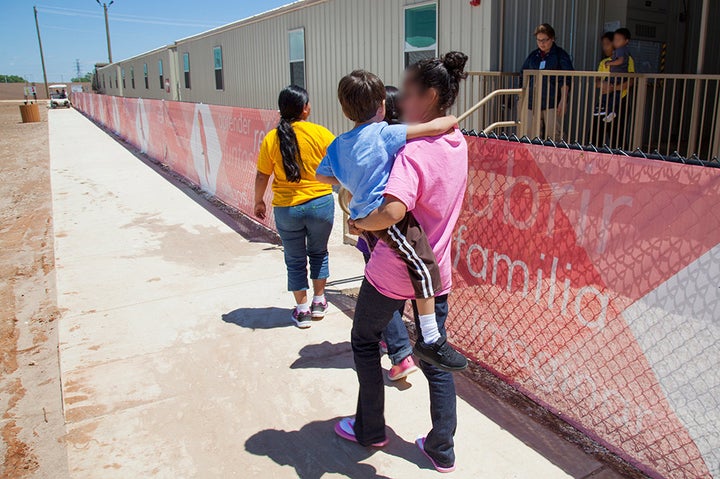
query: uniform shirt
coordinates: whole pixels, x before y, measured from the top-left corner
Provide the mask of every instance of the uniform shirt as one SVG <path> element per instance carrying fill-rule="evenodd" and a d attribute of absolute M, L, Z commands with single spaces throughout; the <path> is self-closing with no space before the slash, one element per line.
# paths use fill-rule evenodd
<path fill-rule="evenodd" d="M 383 203 L 383 196 L 396 153 L 406 144 L 407 125 L 388 125 L 385 121 L 377 123 L 368 123 L 357 127 L 337 137 L 327 149 L 327 153 L 317 170 L 317 174 L 336 178 L 353 196 L 348 208 L 352 219 L 364 218 Z"/>
<path fill-rule="evenodd" d="M 332 186 L 318 182 L 315 178 L 315 172 L 326 152 L 328 146 L 334 139 L 334 135 L 324 127 L 307 121 L 296 121 L 291 124 L 298 140 L 301 162 L 301 180 L 296 183 L 287 181 L 280 151 L 277 130 L 272 130 L 265 136 L 260 149 L 257 166 L 258 171 L 266 175 L 275 175 L 272 183 L 273 199 L 272 206 L 285 207 L 298 205 L 319 197 L 332 193 Z"/>
<path fill-rule="evenodd" d="M 612 57 L 606 57 L 599 63 L 598 68 L 598 72 L 610 72 L 610 69 L 605 62 L 612 61 Z M 628 55 L 628 60 L 627 69 L 628 67 L 627 73 L 635 73 L 635 65 L 633 57 L 630 55 Z M 626 85 L 622 92 L 621 97 L 624 98 L 628 95 L 628 89 Z M 623 84 L 627 85 L 627 81 Z"/>
<path fill-rule="evenodd" d="M 452 133 L 441 136 L 416 139 L 409 142 L 398 154 L 387 183 L 386 193 L 399 199 L 414 216 L 424 231 L 435 255 L 440 270 L 441 286 L 435 295 L 448 294 L 452 285 L 452 269 L 451 252 L 452 236 L 461 211 L 467 184 L 468 168 L 468 151 L 465 138 L 458 129 Z M 407 264 L 384 241 L 379 241 L 373 251 L 364 276 L 384 296 L 395 299 L 412 299 L 416 297 L 409 277 Z"/>
<path fill-rule="evenodd" d="M 548 53 L 544 54 L 539 48 L 531 52 L 523 64 L 521 69 L 521 73 L 525 70 L 561 70 L 572 71 L 574 68 L 569 54 L 554 43 Z M 564 86 L 569 86 L 571 81 L 571 77 L 557 76 L 548 76 L 543 78 L 541 92 L 541 110 L 553 109 L 557 106 L 560 96 L 558 91 Z M 529 94 L 529 108 L 533 110 L 534 84 L 535 77 L 530 77 Z"/>

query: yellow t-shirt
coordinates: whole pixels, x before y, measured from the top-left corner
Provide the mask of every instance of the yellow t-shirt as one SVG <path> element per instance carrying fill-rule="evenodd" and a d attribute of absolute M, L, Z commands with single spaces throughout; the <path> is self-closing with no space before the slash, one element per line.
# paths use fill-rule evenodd
<path fill-rule="evenodd" d="M 598 68 L 598 72 L 610 72 L 610 67 L 605 62 L 613 60 L 610 56 L 600 61 Z M 635 73 L 635 67 L 634 60 L 632 56 L 628 57 L 628 73 Z M 621 97 L 624 98 L 628 95 L 628 89 L 624 88 L 622 91 Z"/>
<path fill-rule="evenodd" d="M 326 153 L 327 148 L 334 139 L 334 135 L 325 127 L 306 121 L 296 121 L 292 125 L 298 141 L 301 161 L 301 178 L 299 183 L 288 182 L 284 171 L 276 129 L 271 131 L 264 137 L 259 154 L 257 168 L 259 172 L 268 175 L 274 175 L 272 186 L 273 194 L 273 206 L 284 207 L 299 205 L 313 199 L 332 193 L 331 185 L 318 182 L 315 178 L 315 172 Z"/>

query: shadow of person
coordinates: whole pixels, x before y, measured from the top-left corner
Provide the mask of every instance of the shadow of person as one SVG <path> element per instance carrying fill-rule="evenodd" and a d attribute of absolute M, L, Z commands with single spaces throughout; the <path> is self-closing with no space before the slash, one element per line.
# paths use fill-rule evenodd
<path fill-rule="evenodd" d="M 326 474 L 337 474 L 358 479 L 390 479 L 390 476 L 380 475 L 373 465 L 362 463 L 378 451 L 358 445 L 337 437 L 332 430 L 339 418 L 329 420 L 312 422 L 295 431 L 268 429 L 256 433 L 245 442 L 245 451 L 258 456 L 266 456 L 278 465 L 294 467 L 298 477 L 302 479 L 320 479 Z M 425 463 L 424 458 L 415 445 L 400 438 L 391 428 L 387 428 L 389 443 L 381 452 L 400 457 L 423 468 L 431 469 Z"/>
<path fill-rule="evenodd" d="M 268 307 L 264 308 L 240 308 L 222 315 L 222 320 L 227 323 L 235 324 L 241 327 L 253 329 L 270 329 L 286 327 L 294 327 L 291 317 L 291 310 L 285 308 Z"/>
<path fill-rule="evenodd" d="M 299 352 L 300 357 L 293 362 L 290 367 L 292 369 L 354 369 L 354 362 L 351 344 L 349 341 L 338 343 L 332 343 L 327 341 L 317 344 L 305 345 Z M 387 376 L 387 372 L 383 375 L 385 385 L 396 388 L 402 391 L 409 389 L 412 385 L 408 382 L 406 378 L 396 381 L 390 381 Z"/>
<path fill-rule="evenodd" d="M 352 349 L 349 341 L 338 343 L 332 343 L 328 341 L 321 342 L 323 343 L 307 345 L 300 349 L 298 353 L 300 357 L 291 364 L 290 369 L 354 369 L 354 363 Z"/>

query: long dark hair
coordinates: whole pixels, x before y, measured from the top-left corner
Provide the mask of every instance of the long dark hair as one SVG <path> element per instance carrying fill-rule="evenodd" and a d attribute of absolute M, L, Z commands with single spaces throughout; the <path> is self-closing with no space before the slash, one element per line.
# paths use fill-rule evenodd
<path fill-rule="evenodd" d="M 432 88 L 436 90 L 438 94 L 438 107 L 441 111 L 445 111 L 453 105 L 457 97 L 459 91 L 460 81 L 466 78 L 467 74 L 464 70 L 469 56 L 461 52 L 453 51 L 447 53 L 439 58 L 435 58 L 422 60 L 412 65 L 408 68 L 413 80 L 425 90 Z"/>
<path fill-rule="evenodd" d="M 300 182 L 302 162 L 298 141 L 292 123 L 301 119 L 302 114 L 309 101 L 309 96 L 306 90 L 296 85 L 292 85 L 285 88 L 280 92 L 278 100 L 278 105 L 280 113 L 280 120 L 276 130 L 279 141 L 279 145 L 286 177 L 289 182 Z"/>
<path fill-rule="evenodd" d="M 385 86 L 386 96 L 386 112 L 384 120 L 389 124 L 392 125 L 400 124 L 402 115 L 399 104 L 400 94 L 398 88 L 391 86 Z"/>

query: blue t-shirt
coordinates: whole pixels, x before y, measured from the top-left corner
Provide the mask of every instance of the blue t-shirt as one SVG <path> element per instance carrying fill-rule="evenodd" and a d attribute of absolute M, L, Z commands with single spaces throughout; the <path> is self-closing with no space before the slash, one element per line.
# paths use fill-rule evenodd
<path fill-rule="evenodd" d="M 628 73 L 628 68 L 630 52 L 629 48 L 626 46 L 619 48 L 615 49 L 612 58 L 613 61 L 623 57 L 623 64 L 616 66 L 611 66 L 609 70 L 613 73 Z"/>
<path fill-rule="evenodd" d="M 316 170 L 317 174 L 336 178 L 353 196 L 349 206 L 352 219 L 364 218 L 383 203 L 383 196 L 394 161 L 395 156 L 406 143 L 407 133 L 407 125 L 389 125 L 385 122 L 363 124 L 337 137 L 327 149 L 326 155 Z"/>

